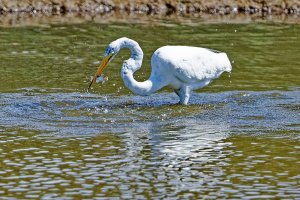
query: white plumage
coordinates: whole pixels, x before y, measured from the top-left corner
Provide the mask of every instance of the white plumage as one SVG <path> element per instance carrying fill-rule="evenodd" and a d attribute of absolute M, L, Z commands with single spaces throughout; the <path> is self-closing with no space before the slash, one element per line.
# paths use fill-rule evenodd
<path fill-rule="evenodd" d="M 131 51 L 131 57 L 122 64 L 121 75 L 126 86 L 135 93 L 141 95 L 148 95 L 166 86 L 172 87 L 178 96 L 179 96 L 181 104 L 187 104 L 189 100 L 191 92 L 194 90 L 199 89 L 209 84 L 214 79 L 219 77 L 225 71 L 230 72 L 232 68 L 226 53 L 224 53 L 209 49 L 197 47 L 183 46 L 165 46 L 158 49 L 152 54 L 151 63 L 152 70 L 149 79 L 143 82 L 139 82 L 134 79 L 133 74 L 141 67 L 143 58 L 143 53 L 138 43 L 133 40 L 126 38 L 121 38 L 109 44 L 104 54 L 104 58 L 91 83 L 89 88 L 96 79 L 100 76 L 107 65 L 122 48 L 129 48 Z"/>

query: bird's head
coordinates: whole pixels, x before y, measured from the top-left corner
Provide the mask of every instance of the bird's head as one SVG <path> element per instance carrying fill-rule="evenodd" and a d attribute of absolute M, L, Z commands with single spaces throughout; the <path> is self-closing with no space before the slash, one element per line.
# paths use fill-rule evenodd
<path fill-rule="evenodd" d="M 119 45 L 115 42 L 110 43 L 106 49 L 103 55 L 103 58 L 93 78 L 90 83 L 89 87 L 88 88 L 88 92 L 93 83 L 95 83 L 97 78 L 102 74 L 104 70 L 107 66 L 109 62 L 113 60 L 114 58 L 118 53 L 120 49 Z"/>

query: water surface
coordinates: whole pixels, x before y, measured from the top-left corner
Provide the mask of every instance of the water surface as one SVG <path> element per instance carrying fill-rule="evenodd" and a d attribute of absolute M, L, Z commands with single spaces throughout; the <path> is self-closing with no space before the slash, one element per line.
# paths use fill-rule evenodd
<path fill-rule="evenodd" d="M 115 23 L 111 25 L 97 24 L 65 25 L 13 28 L 0 28 L 0 162 L 0 196 L 6 198 L 40 198 L 44 199 L 105 198 L 121 197 L 125 199 L 164 198 L 177 199 L 200 198 L 243 198 L 248 199 L 267 198 L 300 198 L 300 189 L 299 86 L 299 66 L 300 50 L 298 46 L 300 26 L 280 24 L 215 24 L 183 25 L 168 23 L 158 25 L 124 24 Z M 233 64 L 233 73 L 224 74 L 209 86 L 194 93 L 189 106 L 177 106 L 178 98 L 171 90 L 166 89 L 147 97 L 136 96 L 125 88 L 119 74 L 121 63 L 128 57 L 129 51 L 123 50 L 105 71 L 110 81 L 94 86 L 91 94 L 85 92 L 89 82 L 90 76 L 94 74 L 106 45 L 111 41 L 124 35 L 138 41 L 145 53 L 144 66 L 136 74 L 137 80 L 145 80 L 150 74 L 150 56 L 158 47 L 168 44 L 202 46 L 227 52 Z"/>

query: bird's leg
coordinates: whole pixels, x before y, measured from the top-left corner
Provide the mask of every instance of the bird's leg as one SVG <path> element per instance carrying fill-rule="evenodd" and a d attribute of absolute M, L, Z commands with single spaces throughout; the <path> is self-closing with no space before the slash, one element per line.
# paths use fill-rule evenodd
<path fill-rule="evenodd" d="M 184 86 L 180 88 L 179 94 L 180 102 L 178 103 L 185 105 L 187 105 L 189 100 L 191 91 L 190 87 L 186 86 Z"/>
<path fill-rule="evenodd" d="M 174 89 L 174 91 L 177 95 L 178 96 L 180 97 L 180 93 L 179 95 L 180 90 L 178 89 Z"/>

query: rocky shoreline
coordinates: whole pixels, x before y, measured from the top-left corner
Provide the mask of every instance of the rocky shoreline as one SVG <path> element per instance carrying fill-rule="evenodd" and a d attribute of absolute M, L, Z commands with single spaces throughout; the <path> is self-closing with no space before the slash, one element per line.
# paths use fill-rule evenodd
<path fill-rule="evenodd" d="M 164 14 L 166 15 L 175 13 L 182 14 L 199 13 L 201 12 L 215 14 L 229 14 L 233 12 L 254 14 L 255 13 L 290 14 L 300 14 L 300 0 L 209 0 L 211 1 L 203 0 L 0 0 L 0 13 L 25 12 L 35 12 L 52 13 L 56 14 L 61 13 L 74 12 L 107 13 L 115 11 L 122 12 L 154 14 Z"/>
<path fill-rule="evenodd" d="M 293 23 L 299 23 L 300 15 L 300 0 L 212 0 L 208 1 L 204 0 L 0 0 L 0 25 L 12 23 L 11 20 L 17 23 L 21 23 L 23 17 L 28 20 L 33 20 L 35 17 L 47 19 L 59 18 L 59 21 L 67 21 L 71 18 L 75 18 L 92 19 L 96 16 L 114 16 L 115 19 L 120 18 L 136 16 L 139 18 L 159 17 L 163 17 L 176 16 L 180 17 L 201 16 L 219 16 L 225 19 L 244 15 L 248 18 L 253 19 L 271 18 L 272 19 L 292 19 Z"/>

